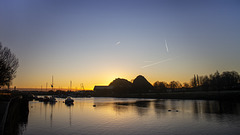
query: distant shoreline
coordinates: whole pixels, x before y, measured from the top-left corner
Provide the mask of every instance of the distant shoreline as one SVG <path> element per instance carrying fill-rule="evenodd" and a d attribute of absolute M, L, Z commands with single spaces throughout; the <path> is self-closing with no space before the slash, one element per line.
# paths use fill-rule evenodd
<path fill-rule="evenodd" d="M 150 93 L 132 94 L 120 96 L 95 96 L 98 97 L 111 97 L 128 98 L 146 98 L 163 99 L 181 99 L 198 100 L 227 100 L 236 101 L 240 101 L 240 90 L 232 90 L 228 91 L 205 91 L 187 92 L 178 92 L 160 93 Z"/>
<path fill-rule="evenodd" d="M 225 90 L 219 91 L 221 90 L 217 91 L 180 91 L 166 92 L 138 93 L 132 93 L 119 95 L 115 94 L 111 95 L 112 94 L 104 95 L 97 95 L 92 91 L 74 92 L 75 91 L 62 93 L 61 94 L 78 98 L 85 97 L 104 97 L 123 98 L 144 98 L 163 99 L 180 99 L 199 100 L 223 100 L 236 101 L 240 101 L 240 90 Z M 26 95 L 26 94 L 31 96 L 32 94 L 35 95 L 58 95 L 61 93 L 53 92 L 33 91 L 19 91 L 18 94 L 22 95 Z M 0 94 L 0 100 L 4 100 L 9 99 L 6 97 L 12 97 L 10 96 Z"/>

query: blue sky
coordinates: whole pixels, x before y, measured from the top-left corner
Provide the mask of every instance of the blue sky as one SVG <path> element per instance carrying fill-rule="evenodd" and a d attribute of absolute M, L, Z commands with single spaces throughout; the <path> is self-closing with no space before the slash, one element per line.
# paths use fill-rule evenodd
<path fill-rule="evenodd" d="M 142 74 L 152 83 L 158 80 L 163 81 L 179 80 L 181 82 L 187 82 L 195 74 L 203 75 L 212 73 L 217 70 L 221 72 L 228 70 L 240 71 L 239 63 L 240 39 L 240 2 L 235 0 L 169 0 L 88 0 L 86 1 L 80 0 L 0 0 L 0 42 L 11 49 L 19 59 L 20 63 L 16 79 L 14 80 L 13 85 L 19 87 L 39 87 L 47 82 L 50 84 L 52 75 L 54 75 L 56 87 L 68 87 L 71 79 L 74 87 L 79 87 L 82 82 L 88 89 L 92 89 L 96 85 L 104 85 L 108 84 L 117 77 L 124 78 L 129 80 L 134 79 L 137 75 Z M 168 47 L 168 53 L 165 44 L 166 39 Z"/>

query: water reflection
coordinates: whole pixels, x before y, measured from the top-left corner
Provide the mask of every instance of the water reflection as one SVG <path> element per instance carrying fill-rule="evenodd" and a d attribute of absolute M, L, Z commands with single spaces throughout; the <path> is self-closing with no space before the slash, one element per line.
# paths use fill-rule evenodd
<path fill-rule="evenodd" d="M 215 101 L 195 100 L 166 100 L 144 99 L 131 99 L 101 98 L 92 98 L 88 99 L 80 98 L 76 98 L 73 106 L 66 104 L 61 100 L 53 104 L 41 102 L 30 102 L 30 122 L 27 127 L 28 129 L 26 130 L 22 127 L 24 133 L 29 134 L 36 132 L 36 129 L 40 129 L 38 134 L 76 134 L 80 132 L 88 134 L 106 133 L 107 134 L 115 134 L 119 133 L 118 130 L 124 131 L 133 130 L 131 133 L 140 134 L 140 133 L 147 134 L 144 130 L 158 131 L 160 127 L 155 125 L 161 125 L 161 130 L 172 129 L 185 131 L 183 125 L 188 126 L 193 129 L 192 134 L 201 128 L 197 127 L 193 127 L 192 123 L 196 122 L 211 123 L 222 123 L 228 121 L 232 122 L 234 118 L 239 118 L 240 110 L 239 103 Z M 148 127 L 143 123 L 149 123 Z M 239 119 L 234 122 L 240 123 Z M 37 128 L 31 128 L 37 125 Z M 157 134 L 161 132 L 153 132 Z"/>
<path fill-rule="evenodd" d="M 72 124 L 72 108 L 74 104 L 73 103 L 69 104 L 65 104 L 67 103 L 64 104 L 68 107 L 69 113 L 69 126 L 73 125 Z"/>
<path fill-rule="evenodd" d="M 198 120 L 200 118 L 204 118 L 209 121 L 213 120 L 217 120 L 220 121 L 224 119 L 226 115 L 240 115 L 240 108 L 239 103 L 224 101 L 193 101 L 192 108 L 194 116 L 194 118 Z"/>
<path fill-rule="evenodd" d="M 57 103 L 55 102 L 49 102 L 50 108 L 51 108 L 50 119 L 50 126 L 52 127 L 53 113 L 53 106 Z"/>
<path fill-rule="evenodd" d="M 140 116 L 147 115 L 148 110 L 152 108 L 151 107 L 152 105 L 154 110 L 157 115 L 162 115 L 168 112 L 180 112 L 184 113 L 184 112 L 188 113 L 192 113 L 197 117 L 202 117 L 199 115 L 206 114 L 217 114 L 219 115 L 224 114 L 228 114 L 239 115 L 240 113 L 240 108 L 239 103 L 230 102 L 216 101 L 193 100 L 161 100 L 157 99 L 159 100 L 146 100 L 126 101 L 108 102 L 98 103 L 100 102 L 95 103 L 96 107 L 96 109 L 103 108 L 108 109 L 106 108 L 111 108 L 119 114 L 121 113 L 128 112 L 128 110 L 135 110 L 138 114 Z"/>
<path fill-rule="evenodd" d="M 154 102 L 154 106 L 155 110 L 154 108 L 156 114 L 157 114 L 158 117 L 161 113 L 166 113 L 167 111 L 166 103 L 165 100 L 155 100 Z"/>
<path fill-rule="evenodd" d="M 75 104 L 73 103 L 65 103 L 66 106 L 73 106 Z"/>
<path fill-rule="evenodd" d="M 140 116 L 146 115 L 150 106 L 151 100 L 138 100 L 136 101 L 127 101 L 113 102 L 109 102 L 101 103 L 97 102 L 94 104 L 97 110 L 98 109 L 103 108 L 107 109 L 112 108 L 116 113 L 120 114 L 126 112 L 128 112 L 128 110 L 135 110 L 138 114 Z"/>
<path fill-rule="evenodd" d="M 122 103 L 124 104 L 116 102 L 113 106 L 114 111 L 118 113 L 118 114 L 123 113 L 127 112 L 125 113 L 127 113 L 129 109 L 128 105 L 130 104 L 126 104 Z"/>
<path fill-rule="evenodd" d="M 239 115 L 240 110 L 239 109 L 239 105 L 238 103 L 222 101 L 205 101 L 197 102 L 199 101 L 194 101 L 193 106 L 193 112 L 196 113 L 202 113 L 219 114 L 232 114 Z"/>

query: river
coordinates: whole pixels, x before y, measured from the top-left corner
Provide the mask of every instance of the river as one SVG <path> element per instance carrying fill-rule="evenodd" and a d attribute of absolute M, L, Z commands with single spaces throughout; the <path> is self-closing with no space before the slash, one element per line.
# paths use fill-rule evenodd
<path fill-rule="evenodd" d="M 28 135 L 76 135 L 80 134 L 87 135 L 99 134 L 120 135 L 124 134 L 133 135 L 157 135 L 161 134 L 168 135 L 196 135 L 207 134 L 211 135 L 215 134 L 222 135 L 240 135 L 240 103 L 217 101 L 195 100 L 166 100 L 146 99 L 124 98 L 74 98 L 74 105 L 69 106 L 63 103 L 64 99 L 57 98 L 57 102 L 53 104 L 35 101 L 29 101 L 29 112 L 27 121 L 25 124 L 21 124 L 19 130 L 19 134 Z"/>

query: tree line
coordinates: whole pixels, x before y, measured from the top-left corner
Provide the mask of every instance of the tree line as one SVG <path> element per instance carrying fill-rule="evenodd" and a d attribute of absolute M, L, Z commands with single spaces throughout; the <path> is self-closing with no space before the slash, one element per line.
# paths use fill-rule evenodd
<path fill-rule="evenodd" d="M 212 90 L 218 90 L 235 89 L 239 88 L 240 82 L 240 77 L 237 71 L 225 71 L 220 74 L 217 70 L 214 74 L 206 75 L 202 76 L 194 75 L 193 78 L 191 78 L 189 83 L 185 82 L 182 84 L 178 81 L 172 81 L 168 83 L 163 81 L 156 81 L 153 85 L 154 88 L 158 90 L 175 89 L 179 89 L 184 88 L 189 89 L 193 89 Z"/>
<path fill-rule="evenodd" d="M 140 75 L 135 78 L 131 82 L 125 79 L 118 78 L 112 81 L 109 85 L 111 88 L 112 95 L 118 96 L 132 94 L 156 93 L 161 92 L 167 92 L 173 90 L 177 91 L 178 90 L 199 90 L 203 91 L 212 90 L 226 90 L 239 89 L 240 87 L 240 78 L 239 74 L 235 71 L 225 71 L 221 74 L 217 71 L 216 73 L 208 75 L 201 76 L 197 75 L 193 75 L 193 78 L 191 78 L 189 83 L 186 82 L 182 83 L 178 82 L 180 81 L 172 81 L 168 83 L 163 81 L 156 81 L 153 85 L 147 81 L 147 80 L 144 76 Z M 109 94 L 109 90 L 104 91 Z"/>

